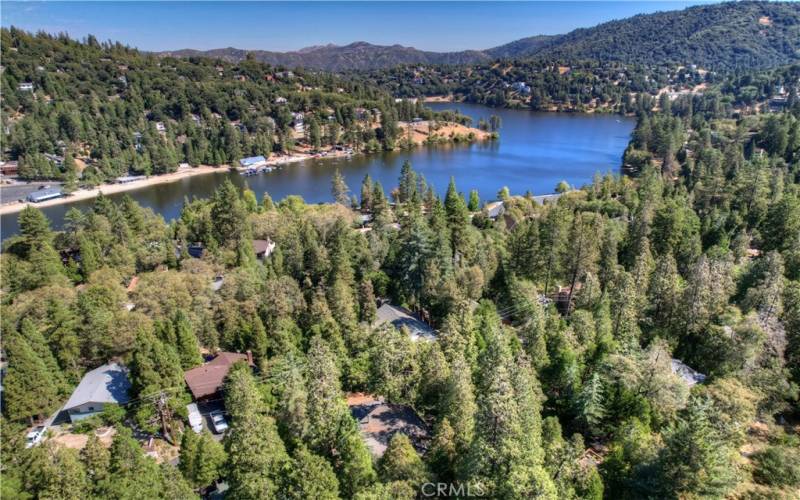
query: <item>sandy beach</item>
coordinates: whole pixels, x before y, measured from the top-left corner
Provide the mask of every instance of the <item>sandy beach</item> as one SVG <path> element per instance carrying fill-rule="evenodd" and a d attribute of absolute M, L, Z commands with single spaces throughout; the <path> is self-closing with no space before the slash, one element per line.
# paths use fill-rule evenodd
<path fill-rule="evenodd" d="M 422 102 L 429 103 L 443 103 L 454 102 L 454 99 L 452 95 L 437 95 L 433 96 L 425 96 Z"/>
<path fill-rule="evenodd" d="M 228 170 L 228 166 L 215 167 L 206 165 L 177 171 L 173 173 L 149 177 L 144 179 L 122 184 L 104 184 L 92 189 L 80 189 L 67 196 L 37 203 L 23 202 L 17 202 L 0 205 L 0 215 L 18 212 L 30 205 L 41 208 L 66 203 L 94 198 L 101 193 L 107 195 L 144 188 L 155 185 L 174 182 L 184 178 L 218 172 L 224 172 Z"/>
<path fill-rule="evenodd" d="M 20 211 L 29 205 L 41 208 L 94 198 L 100 194 L 108 195 L 140 189 L 160 184 L 175 182 L 185 178 L 213 173 L 226 172 L 232 167 L 228 165 L 213 166 L 207 165 L 201 165 L 196 167 L 184 169 L 172 173 L 154 176 L 127 183 L 104 184 L 92 189 L 80 189 L 67 196 L 37 203 L 23 202 L 18 201 L 0 205 L 0 215 L 15 213 Z M 319 157 L 333 158 L 346 156 L 345 152 L 337 151 L 328 153 L 324 156 L 318 154 L 302 153 L 272 157 L 266 162 L 270 166 L 279 166 Z M 0 188 L 0 197 L 2 197 L 2 188 Z"/>
<path fill-rule="evenodd" d="M 215 166 L 201 165 L 196 167 L 181 169 L 172 173 L 148 177 L 144 179 L 126 183 L 104 184 L 92 189 L 80 189 L 67 196 L 37 203 L 23 202 L 18 201 L 0 205 L 0 215 L 15 213 L 20 211 L 29 205 L 42 208 L 94 198 L 100 194 L 108 195 L 140 189 L 160 184 L 175 182 L 182 179 L 194 176 L 228 171 L 231 167 L 227 165 Z M 416 145 L 422 145 L 429 135 L 435 135 L 446 139 L 455 135 L 466 135 L 470 132 L 474 133 L 477 140 L 485 140 L 489 134 L 478 129 L 452 123 L 443 122 L 435 132 L 430 130 L 429 122 L 412 123 L 399 122 L 400 127 L 407 131 L 409 126 L 412 130 L 413 140 Z M 339 158 L 362 153 L 350 153 L 343 151 L 329 151 L 314 154 L 302 150 L 289 155 L 272 156 L 267 161 L 268 166 L 279 166 L 303 161 L 315 158 Z M 4 195 L 0 187 L 0 198 Z"/>

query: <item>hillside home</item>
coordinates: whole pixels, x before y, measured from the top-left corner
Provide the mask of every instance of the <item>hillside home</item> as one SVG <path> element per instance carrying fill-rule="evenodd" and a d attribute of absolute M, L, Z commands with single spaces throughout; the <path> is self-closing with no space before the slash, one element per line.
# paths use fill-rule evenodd
<path fill-rule="evenodd" d="M 222 387 L 229 371 L 232 365 L 237 362 L 242 361 L 246 362 L 249 366 L 254 367 L 252 353 L 249 351 L 245 354 L 230 352 L 221 352 L 212 360 L 202 365 L 185 372 L 184 378 L 195 400 L 206 401 L 219 398 Z"/>
<path fill-rule="evenodd" d="M 352 415 L 358 422 L 360 432 L 365 443 L 374 457 L 379 458 L 384 454 L 393 436 L 397 433 L 401 433 L 407 436 L 418 453 L 423 454 L 427 451 L 430 439 L 430 433 L 427 426 L 411 407 L 403 405 L 386 403 L 382 398 L 368 394 L 360 393 L 354 393 L 347 396 L 347 403 Z"/>
<path fill-rule="evenodd" d="M 399 330 L 404 327 L 408 330 L 411 340 L 416 341 L 422 340 L 431 341 L 436 339 L 435 331 L 428 324 L 413 316 L 411 312 L 404 308 L 386 303 L 380 306 L 376 312 L 376 318 L 373 323 L 373 327 L 378 327 L 384 324 L 388 323 Z"/>
<path fill-rule="evenodd" d="M 30 82 L 23 82 L 18 85 L 18 90 L 20 91 L 24 91 L 29 92 L 34 90 L 34 84 Z"/>
<path fill-rule="evenodd" d="M 275 248 L 276 244 L 272 240 L 268 239 L 264 240 L 257 239 L 253 240 L 253 245 L 256 256 L 259 260 L 263 260 L 267 258 L 271 255 Z"/>
<path fill-rule="evenodd" d="M 298 133 L 304 133 L 304 117 L 303 113 L 299 112 L 293 112 L 292 115 L 293 119 L 292 123 L 293 123 L 294 130 Z"/>
<path fill-rule="evenodd" d="M 128 369 L 119 363 L 111 362 L 86 373 L 77 387 L 63 408 L 68 413 L 71 423 L 102 413 L 106 404 L 116 404 L 121 405 L 126 404 L 129 400 L 128 392 L 131 386 L 128 376 Z"/>

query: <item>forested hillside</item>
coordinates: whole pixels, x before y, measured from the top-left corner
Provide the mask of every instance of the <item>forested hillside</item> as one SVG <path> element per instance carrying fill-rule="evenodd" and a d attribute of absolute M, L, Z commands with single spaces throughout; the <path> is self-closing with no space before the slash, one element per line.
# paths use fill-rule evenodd
<path fill-rule="evenodd" d="M 768 2 L 746 1 L 692 7 L 682 10 L 639 15 L 602 24 L 592 28 L 578 29 L 567 34 L 541 41 L 537 36 L 486 51 L 494 57 L 515 58 L 545 57 L 563 59 L 568 61 L 588 59 L 643 64 L 691 64 L 718 71 L 722 70 L 767 68 L 795 62 L 800 57 L 800 5 L 794 2 Z"/>
<path fill-rule="evenodd" d="M 248 55 L 268 64 L 339 71 L 385 69 L 407 64 L 477 64 L 499 59 L 553 59 L 568 62 L 588 60 L 650 65 L 691 64 L 718 71 L 726 70 L 768 68 L 800 61 L 800 5 L 794 2 L 772 2 L 746 1 L 724 3 L 636 16 L 552 36 L 536 35 L 496 47 L 455 52 L 429 52 L 399 45 L 380 46 L 359 42 L 344 46 L 312 47 L 294 52 L 247 51 L 233 48 L 198 51 L 189 49 L 163 52 L 167 56 L 198 56 L 221 57 L 233 62 L 245 60 Z"/>
<path fill-rule="evenodd" d="M 311 72 L 289 71 L 249 60 L 235 64 L 199 58 L 190 60 L 154 57 L 117 44 L 99 43 L 92 36 L 84 42 L 42 33 L 34 35 L 13 28 L 2 30 L 2 107 L 4 159 L 20 161 L 20 176 L 30 179 L 62 179 L 74 187 L 79 181 L 90 186 L 126 174 L 157 174 L 175 171 L 180 163 L 217 165 L 230 164 L 244 156 L 286 153 L 301 145 L 314 150 L 346 143 L 358 151 L 392 149 L 402 145 L 396 121 L 433 117 L 431 110 L 406 102 L 396 103 L 387 92 L 373 85 Z"/>
<path fill-rule="evenodd" d="M 506 211 L 495 218 L 472 193 L 468 202 L 453 181 L 441 200 L 407 164 L 394 188 L 363 179 L 357 208 L 351 208 L 341 176 L 333 176 L 332 204 L 311 206 L 292 196 L 278 202 L 225 184 L 209 199 L 187 201 L 178 220 L 169 223 L 128 199 L 117 205 L 101 195 L 90 212 L 69 211 L 65 231 L 54 233 L 42 213 L 31 207 L 20 213 L 21 235 L 5 243 L 1 259 L 3 346 L 8 362 L 4 385 L 3 497 L 68 498 L 190 498 L 224 478 L 230 498 L 416 498 L 427 482 L 466 485 L 487 498 L 793 498 L 800 487 L 797 410 L 800 358 L 800 107 L 796 103 L 777 113 L 744 114 L 741 101 L 758 75 L 733 80 L 721 91 L 666 100 L 655 111 L 643 107 L 626 159 L 630 177 L 608 174 L 545 205 L 505 188 L 498 195 Z M 92 438 L 80 453 L 49 440 L 26 450 L 20 441 L 28 418 L 49 414 L 63 402 L 84 372 L 113 358 L 130 366 L 132 402 L 84 426 L 110 425 L 118 429 L 109 450 Z M 162 426 L 179 435 L 190 396 L 183 383 L 183 370 L 199 365 L 201 348 L 253 353 L 255 368 L 234 364 L 221 393 L 230 427 L 221 443 L 185 428 L 179 443 L 180 466 L 156 465 L 131 436 L 164 438 Z M 347 400 L 364 392 L 419 416 L 430 437 L 419 450 L 404 433 L 396 433 L 380 459 L 373 459 Z M 379 326 L 376 307 L 384 301 L 406 308 L 436 329 L 432 340 L 412 340 L 407 327 Z M 276 250 L 261 262 L 255 258 L 253 239 L 274 241 Z M 797 68 L 781 73 L 797 93 Z M 203 249 L 198 259 L 188 253 L 189 246 Z M 165 394 L 160 407 L 148 395 Z"/>
<path fill-rule="evenodd" d="M 438 52 L 424 51 L 400 45 L 383 46 L 362 42 L 356 42 L 343 46 L 329 45 L 305 48 L 298 51 L 286 52 L 274 52 L 263 50 L 245 50 L 233 48 L 214 49 L 203 51 L 188 49 L 163 52 L 159 55 L 179 57 L 199 56 L 223 59 L 232 62 L 238 62 L 250 57 L 265 63 L 293 68 L 305 68 L 329 71 L 358 70 L 367 70 L 391 67 L 402 64 L 464 64 L 481 62 L 490 60 L 491 56 L 479 50 L 469 50 L 458 52 Z"/>

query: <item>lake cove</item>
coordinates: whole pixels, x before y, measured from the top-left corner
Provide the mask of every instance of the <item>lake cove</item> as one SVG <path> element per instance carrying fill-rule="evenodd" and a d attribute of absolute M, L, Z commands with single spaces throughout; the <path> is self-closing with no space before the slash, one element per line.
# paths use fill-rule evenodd
<path fill-rule="evenodd" d="M 483 201 L 494 199 L 501 188 L 508 185 L 512 194 L 523 194 L 529 190 L 535 195 L 551 193 L 559 181 L 564 180 L 577 187 L 591 181 L 595 172 L 619 171 L 622 156 L 635 124 L 635 119 L 616 115 L 551 113 L 491 108 L 479 105 L 456 103 L 428 103 L 435 110 L 456 109 L 473 118 L 473 126 L 482 118 L 488 120 L 492 114 L 499 116 L 502 121 L 499 140 L 466 144 L 433 145 L 403 151 L 356 155 L 349 158 L 313 159 L 288 165 L 268 173 L 246 176 L 224 170 L 210 174 L 189 177 L 167 184 L 160 184 L 108 196 L 117 203 L 126 193 L 143 206 L 149 207 L 169 220 L 178 217 L 185 198 L 208 197 L 228 177 L 238 186 L 248 185 L 260 197 L 266 191 L 276 201 L 290 195 L 300 195 L 308 202 L 331 202 L 330 181 L 335 169 L 340 169 L 353 193 L 358 193 L 362 179 L 367 174 L 382 184 L 387 194 L 396 186 L 401 166 L 405 160 L 443 195 L 451 176 L 455 177 L 458 189 L 466 194 L 472 189 L 477 189 Z M 62 226 L 64 214 L 72 207 L 84 210 L 92 206 L 93 199 L 42 208 L 56 230 Z M 18 231 L 17 212 L 0 217 L 0 232 L 4 240 Z"/>

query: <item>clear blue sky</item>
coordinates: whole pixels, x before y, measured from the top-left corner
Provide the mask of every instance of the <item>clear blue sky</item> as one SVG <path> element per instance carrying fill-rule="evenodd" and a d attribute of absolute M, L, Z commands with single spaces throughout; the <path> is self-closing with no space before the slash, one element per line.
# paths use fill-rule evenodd
<path fill-rule="evenodd" d="M 91 33 L 101 40 L 113 40 L 145 50 L 168 50 L 184 48 L 206 49 L 228 47 L 284 51 L 331 43 L 342 45 L 358 40 L 384 45 L 396 43 L 425 50 L 442 51 L 489 48 L 521 38 L 539 34 L 558 34 L 641 13 L 681 9 L 704 1 L 590 2 L 233 2 L 2 2 L 0 18 L 4 27 L 13 25 L 30 31 L 67 32 L 74 38 L 82 38 Z"/>

